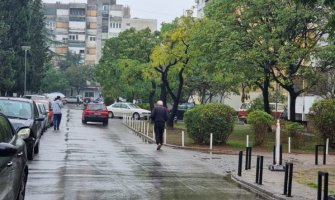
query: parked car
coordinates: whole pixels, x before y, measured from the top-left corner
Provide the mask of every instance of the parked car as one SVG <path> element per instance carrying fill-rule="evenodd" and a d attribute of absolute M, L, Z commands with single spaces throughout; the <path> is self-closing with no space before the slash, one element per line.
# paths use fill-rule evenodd
<path fill-rule="evenodd" d="M 104 103 L 88 103 L 85 107 L 82 114 L 82 123 L 85 124 L 89 121 L 92 122 L 102 122 L 104 126 L 108 125 L 108 111 Z"/>
<path fill-rule="evenodd" d="M 104 99 L 101 97 L 97 98 L 92 102 L 99 103 L 104 103 Z"/>
<path fill-rule="evenodd" d="M 47 129 L 48 127 L 48 114 L 44 104 L 39 102 L 36 103 L 39 113 L 40 117 L 42 117 L 45 119 L 42 122 L 42 136 L 43 134 Z"/>
<path fill-rule="evenodd" d="M 42 132 L 42 124 L 45 118 L 40 116 L 36 103 L 30 99 L 21 98 L 5 97 L 0 97 L 0 112 L 7 116 L 7 117 L 13 126 L 16 131 L 20 130 L 23 127 L 30 127 L 30 133 L 29 137 L 25 139 L 27 147 L 27 154 L 28 160 L 33 160 L 34 154 L 39 153 L 39 148 L 40 140 Z"/>
<path fill-rule="evenodd" d="M 46 107 L 48 121 L 47 125 L 47 129 L 48 127 L 52 127 L 53 125 L 53 115 L 52 104 L 50 99 L 34 99 L 36 100 L 32 100 L 36 102 L 36 103 L 40 103 L 44 104 L 45 109 Z"/>
<path fill-rule="evenodd" d="M 44 95 L 32 94 L 34 95 L 24 95 L 23 98 L 32 99 L 32 100 L 39 99 L 48 99 L 48 97 Z"/>
<path fill-rule="evenodd" d="M 109 116 L 110 118 L 117 117 L 121 117 L 121 119 L 124 115 L 126 116 L 130 116 L 134 118 L 135 119 L 148 119 L 150 116 L 151 112 L 148 110 L 143 109 L 141 108 L 137 105 L 132 103 L 126 102 L 118 102 L 108 106 L 107 108 L 109 112 Z"/>
<path fill-rule="evenodd" d="M 83 102 L 83 101 L 80 95 L 76 95 L 78 96 L 71 96 L 66 98 L 66 103 L 74 103 L 72 104 L 77 103 L 77 98 L 79 98 L 79 104 L 82 104 Z"/>
<path fill-rule="evenodd" d="M 30 130 L 29 127 L 22 127 L 16 132 L 6 116 L 0 112 L 0 181 L 0 199 L 16 200 L 20 200 L 24 199 L 28 173 L 27 156 L 26 143 L 25 145 L 24 139 L 28 138 Z"/>
<path fill-rule="evenodd" d="M 244 102 L 246 103 L 242 103 L 238 111 L 238 117 L 239 121 L 246 123 L 247 123 L 248 110 L 249 110 L 251 106 L 251 102 Z M 271 114 L 274 118 L 280 118 L 285 109 L 285 105 L 281 103 L 268 103 L 270 104 Z M 277 110 L 276 108 L 277 105 Z"/>
<path fill-rule="evenodd" d="M 193 103 L 182 103 L 178 105 L 176 114 L 175 119 L 176 120 L 183 120 L 184 114 L 186 111 L 194 107 L 196 105 Z"/>

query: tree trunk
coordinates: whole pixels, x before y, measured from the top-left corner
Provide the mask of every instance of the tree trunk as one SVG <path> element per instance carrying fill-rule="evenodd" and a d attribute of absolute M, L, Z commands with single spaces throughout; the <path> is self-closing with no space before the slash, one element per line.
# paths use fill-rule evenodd
<path fill-rule="evenodd" d="M 296 114 L 295 108 L 296 106 L 296 99 L 299 94 L 293 91 L 295 90 L 293 89 L 288 91 L 290 96 L 290 121 L 291 121 L 295 122 L 296 120 L 295 114 Z"/>
<path fill-rule="evenodd" d="M 164 72 L 161 74 L 161 78 L 162 82 L 160 86 L 161 87 L 160 100 L 164 101 L 163 102 L 164 107 L 167 107 L 167 93 L 166 89 L 167 91 L 166 87 L 167 89 L 166 81 L 165 81 L 167 78 L 166 72 Z"/>
<path fill-rule="evenodd" d="M 182 89 L 184 84 L 184 80 L 183 75 L 184 68 L 183 68 L 179 71 L 178 75 L 179 79 L 179 83 L 177 93 L 177 95 L 174 95 L 171 89 L 169 87 L 168 91 L 171 96 L 173 100 L 173 107 L 168 120 L 167 122 L 167 126 L 169 127 L 173 127 L 174 125 L 174 118 L 176 115 L 177 110 L 180 99 L 182 93 Z"/>
<path fill-rule="evenodd" d="M 154 102 L 155 104 L 154 99 L 156 88 L 156 83 L 153 81 L 151 81 L 151 85 L 152 87 L 150 92 L 149 97 L 150 110 L 152 111 L 154 107 Z"/>
<path fill-rule="evenodd" d="M 262 90 L 263 95 L 264 111 L 268 113 L 269 114 L 271 114 L 271 111 L 269 103 L 269 93 L 270 77 L 270 70 L 266 67 L 264 67 L 264 78 Z"/>

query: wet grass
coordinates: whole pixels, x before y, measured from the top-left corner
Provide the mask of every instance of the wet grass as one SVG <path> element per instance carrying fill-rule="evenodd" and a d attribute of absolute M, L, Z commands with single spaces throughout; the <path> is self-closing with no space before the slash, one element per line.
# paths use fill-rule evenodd
<path fill-rule="evenodd" d="M 318 185 L 317 180 L 317 175 L 319 171 L 327 172 L 329 173 L 328 182 L 329 195 L 335 195 L 335 167 L 323 166 L 322 167 L 318 167 L 301 170 L 298 171 L 294 173 L 294 177 L 293 177 L 297 182 L 301 184 L 308 185 L 309 187 L 317 189 Z"/>

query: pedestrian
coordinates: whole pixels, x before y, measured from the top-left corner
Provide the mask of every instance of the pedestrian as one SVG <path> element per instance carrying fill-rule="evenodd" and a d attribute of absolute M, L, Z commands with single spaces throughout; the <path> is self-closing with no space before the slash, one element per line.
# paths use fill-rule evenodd
<path fill-rule="evenodd" d="M 153 110 L 150 117 L 154 123 L 154 128 L 156 144 L 157 144 L 157 150 L 161 150 L 160 149 L 163 144 L 163 136 L 165 125 L 165 123 L 168 119 L 168 112 L 166 108 L 164 107 L 163 106 L 163 101 L 159 100 L 158 102 L 157 100 L 157 105 Z"/>
<path fill-rule="evenodd" d="M 52 103 L 53 115 L 54 115 L 53 122 L 54 130 L 59 130 L 59 126 L 61 121 L 62 115 L 61 110 L 63 106 L 63 104 L 61 100 L 61 97 L 59 96 L 58 95 Z"/>
<path fill-rule="evenodd" d="M 79 96 L 76 96 L 77 106 L 81 105 L 80 104 L 80 101 Z"/>

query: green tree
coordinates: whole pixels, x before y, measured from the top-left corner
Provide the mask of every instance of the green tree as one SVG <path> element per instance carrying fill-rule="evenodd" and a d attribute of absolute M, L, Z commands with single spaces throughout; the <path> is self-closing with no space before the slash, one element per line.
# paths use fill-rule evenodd
<path fill-rule="evenodd" d="M 33 0 L 30 7 L 31 9 L 29 30 L 29 42 L 31 47 L 30 54 L 29 63 L 29 67 L 27 71 L 27 87 L 30 91 L 34 92 L 38 92 L 40 88 L 42 78 L 44 77 L 45 73 L 48 69 L 47 68 L 48 65 L 45 65 L 46 62 L 48 62 L 48 48 L 46 42 L 44 15 L 42 11 L 42 0 Z"/>
<path fill-rule="evenodd" d="M 81 90 L 87 86 L 86 82 L 88 81 L 92 81 L 91 77 L 93 70 L 90 66 L 84 65 L 82 66 L 71 66 L 66 69 L 64 73 L 65 77 L 71 88 L 71 97 L 73 94 L 72 88 L 74 88 L 76 90 L 76 94 L 79 94 Z"/>
<path fill-rule="evenodd" d="M 167 123 L 168 126 L 173 127 L 173 121 L 175 114 L 176 116 L 177 107 L 182 95 L 182 91 L 184 84 L 184 78 L 185 74 L 191 73 L 191 68 L 192 66 L 190 61 L 192 54 L 190 51 L 190 47 L 191 33 L 190 29 L 194 26 L 195 21 L 192 17 L 182 16 L 177 22 L 176 20 L 177 26 L 170 26 L 175 28 L 168 29 L 161 34 L 162 39 L 162 43 L 157 45 L 154 49 L 151 56 L 152 62 L 152 67 L 160 74 L 161 80 L 161 92 L 160 99 L 164 101 L 165 107 L 167 102 L 167 92 L 173 100 L 173 105 L 170 117 Z"/>
<path fill-rule="evenodd" d="M 62 70 L 66 70 L 68 67 L 75 66 L 80 66 L 81 64 L 80 65 L 81 58 L 80 54 L 73 53 L 69 51 L 69 53 L 68 51 L 65 57 L 62 57 L 60 56 L 61 61 L 59 65 L 59 66 Z"/>
<path fill-rule="evenodd" d="M 8 79 L 11 77 L 15 84 L 12 86 L 10 82 L 10 93 L 17 92 L 22 94 L 23 92 L 25 76 L 25 67 L 24 63 L 25 59 L 25 53 L 21 48 L 21 46 L 31 46 L 31 50 L 27 51 L 27 89 L 33 91 L 38 91 L 40 85 L 40 81 L 46 70 L 45 65 L 47 48 L 44 42 L 46 37 L 43 37 L 44 23 L 44 17 L 41 11 L 41 0 L 4 0 L 0 2 L 0 15 L 1 17 L 0 21 L 8 28 L 6 36 L 0 40 L 2 40 L 0 49 L 6 49 L 6 51 L 12 51 L 11 55 L 8 55 L 6 62 L 7 74 Z M 11 57 L 16 59 L 10 59 Z"/>
<path fill-rule="evenodd" d="M 95 76 L 102 86 L 105 96 L 117 98 L 121 96 L 128 99 L 140 98 L 150 101 L 152 108 L 154 104 L 154 97 L 156 89 L 156 78 L 147 70 L 150 65 L 150 56 L 153 48 L 159 40 L 158 33 L 153 33 L 148 29 L 137 31 L 132 28 L 121 33 L 118 37 L 107 40 L 103 50 L 103 55 L 99 62 L 99 64 L 95 70 Z"/>
<path fill-rule="evenodd" d="M 63 72 L 59 70 L 54 68 L 55 67 L 49 67 L 49 69 L 46 73 L 44 78 L 42 79 L 41 86 L 41 91 L 47 93 L 53 92 L 57 91 L 64 92 L 69 86 L 67 79 L 65 77 L 64 73 L 61 73 Z"/>
<path fill-rule="evenodd" d="M 238 61 L 246 75 L 245 76 L 255 81 L 255 84 L 263 91 L 264 109 L 268 114 L 270 110 L 269 103 L 269 84 L 273 78 L 282 88 L 288 91 L 290 98 L 290 112 L 291 120 L 295 121 L 295 101 L 297 96 L 311 87 L 316 84 L 317 80 L 315 76 L 316 72 L 326 70 L 323 66 L 313 67 L 313 60 L 320 54 L 328 49 L 320 46 L 321 42 L 325 40 L 326 33 L 329 33 L 328 26 L 328 19 L 332 11 L 326 6 L 319 1 L 311 5 L 305 5 L 293 0 L 286 1 L 248 0 L 231 1 L 214 0 L 210 5 L 207 11 L 208 17 L 221 23 L 222 35 L 223 38 L 221 44 L 223 48 L 222 55 L 228 55 Z M 297 79 L 308 80 L 309 84 L 305 84 L 305 88 L 300 88 Z"/>
<path fill-rule="evenodd" d="M 8 34 L 9 27 L 2 22 L 0 20 L 0 78 L 1 76 L 0 83 L 0 95 L 7 95 L 7 92 L 11 90 L 15 83 L 14 80 L 14 72 L 12 68 L 13 58 L 14 60 L 14 54 L 13 49 L 4 49 L 2 43 L 3 45 L 3 39 L 4 41 Z"/>
<path fill-rule="evenodd" d="M 201 103 L 211 102 L 213 96 L 221 96 L 221 101 L 225 95 L 231 93 L 231 92 L 238 93 L 237 85 L 244 80 L 242 75 L 238 70 L 230 71 L 232 64 L 223 62 L 222 56 L 219 52 L 221 48 L 221 43 L 215 40 L 215 38 L 220 38 L 221 30 L 217 27 L 220 27 L 220 23 L 204 18 L 203 19 L 197 20 L 191 34 L 191 40 L 190 50 L 194 55 L 192 58 L 194 65 L 192 68 L 192 74 L 186 78 L 185 84 L 190 91 L 190 93 L 197 93 L 201 98 Z"/>

